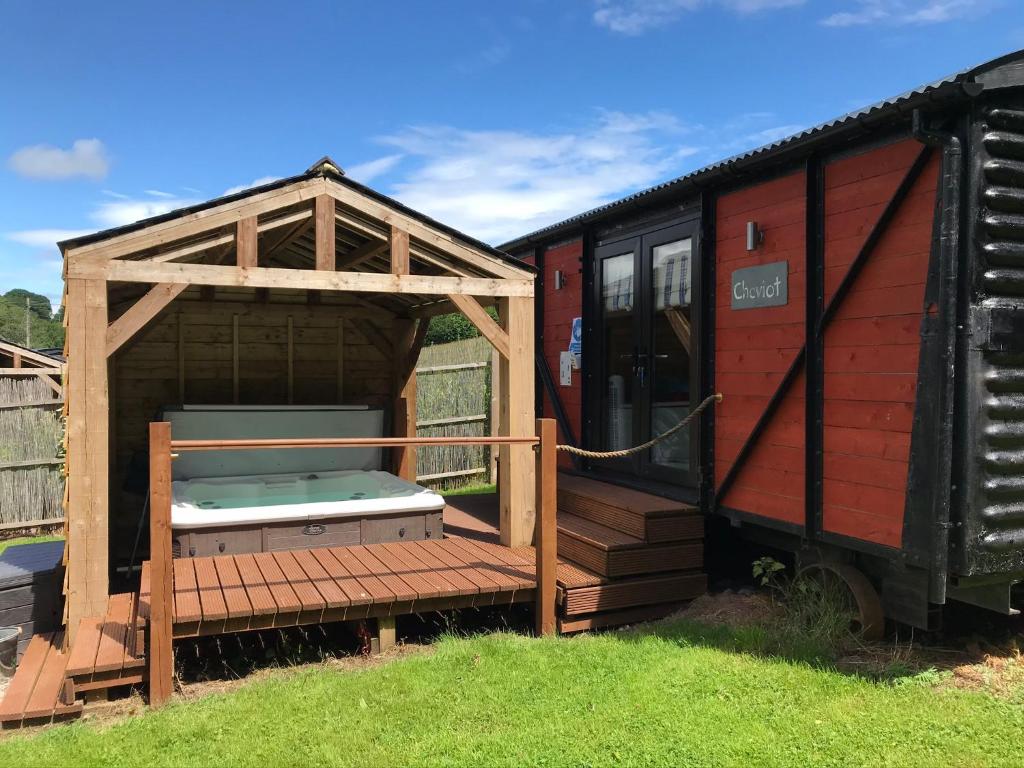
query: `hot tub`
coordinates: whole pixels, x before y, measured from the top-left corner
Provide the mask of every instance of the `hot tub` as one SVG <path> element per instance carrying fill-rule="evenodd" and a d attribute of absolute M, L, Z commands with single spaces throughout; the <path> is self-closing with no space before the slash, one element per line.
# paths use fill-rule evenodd
<path fill-rule="evenodd" d="M 383 471 L 343 470 L 174 480 L 172 484 L 172 524 L 175 556 L 186 557 L 363 544 L 394 541 L 441 538 L 444 499 L 438 494 Z"/>

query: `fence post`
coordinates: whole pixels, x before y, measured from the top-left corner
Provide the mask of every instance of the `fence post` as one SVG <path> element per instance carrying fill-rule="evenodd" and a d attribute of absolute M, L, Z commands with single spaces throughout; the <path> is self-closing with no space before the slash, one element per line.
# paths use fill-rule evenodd
<path fill-rule="evenodd" d="M 171 502 L 171 425 L 167 421 L 150 423 L 150 602 L 148 667 L 149 671 L 149 700 L 152 707 L 161 706 L 171 695 L 173 672 L 172 639 L 172 588 Z"/>
<path fill-rule="evenodd" d="M 536 564 L 536 631 L 539 636 L 555 634 L 557 628 L 555 615 L 556 601 L 557 535 L 557 522 L 556 518 L 557 500 L 556 424 L 553 419 L 543 418 L 535 420 L 539 443 L 536 449 L 536 529 L 535 542 Z"/>

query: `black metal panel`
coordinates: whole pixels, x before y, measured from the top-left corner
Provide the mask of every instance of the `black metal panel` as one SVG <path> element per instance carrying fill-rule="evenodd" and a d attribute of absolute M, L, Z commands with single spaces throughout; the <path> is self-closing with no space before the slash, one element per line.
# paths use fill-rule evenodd
<path fill-rule="evenodd" d="M 925 286 L 917 380 L 902 533 L 902 553 L 905 560 L 922 566 L 928 577 L 925 588 L 918 597 L 921 603 L 944 604 L 948 564 L 948 535 L 952 484 L 953 412 L 956 364 L 954 356 L 958 313 L 957 294 L 960 254 L 961 181 L 963 170 L 961 129 L 954 125 L 948 130 L 937 131 L 926 127 L 919 112 L 914 117 L 917 138 L 934 146 L 943 146 L 941 170 L 936 192 L 929 263 Z"/>
<path fill-rule="evenodd" d="M 975 105 L 970 130 L 969 175 L 973 194 L 969 198 L 972 253 L 964 267 L 968 290 L 965 336 L 962 352 L 965 381 L 960 408 L 966 455 L 963 465 L 963 494 L 956 510 L 951 569 L 959 577 L 1024 571 L 1024 344 L 1019 334 L 1024 306 L 1024 109 L 1024 93 L 1004 89 L 990 97 L 983 95 Z"/>

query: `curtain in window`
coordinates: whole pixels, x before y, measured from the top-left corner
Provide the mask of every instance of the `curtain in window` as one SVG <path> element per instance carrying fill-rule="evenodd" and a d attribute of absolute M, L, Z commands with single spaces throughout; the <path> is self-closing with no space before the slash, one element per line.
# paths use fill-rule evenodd
<path fill-rule="evenodd" d="M 608 258 L 603 261 L 603 269 L 602 282 L 604 306 L 605 311 L 612 312 L 623 310 L 630 311 L 633 306 L 633 253 Z"/>
<path fill-rule="evenodd" d="M 658 246 L 653 249 L 654 295 L 656 310 L 663 310 L 674 307 L 689 306 L 691 299 L 691 275 L 690 264 L 692 248 L 692 239 L 686 238 L 681 240 Z"/>

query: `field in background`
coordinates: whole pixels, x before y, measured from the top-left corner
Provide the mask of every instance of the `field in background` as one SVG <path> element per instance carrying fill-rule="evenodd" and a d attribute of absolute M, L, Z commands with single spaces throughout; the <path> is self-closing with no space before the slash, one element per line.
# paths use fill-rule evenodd
<path fill-rule="evenodd" d="M 417 366 L 417 436 L 479 436 L 491 433 L 493 415 L 491 382 L 492 348 L 486 339 L 480 337 L 449 343 L 423 347 Z M 440 446 L 417 449 L 417 478 L 423 484 L 446 490 L 489 482 L 491 478 L 491 450 L 486 447 Z"/>

